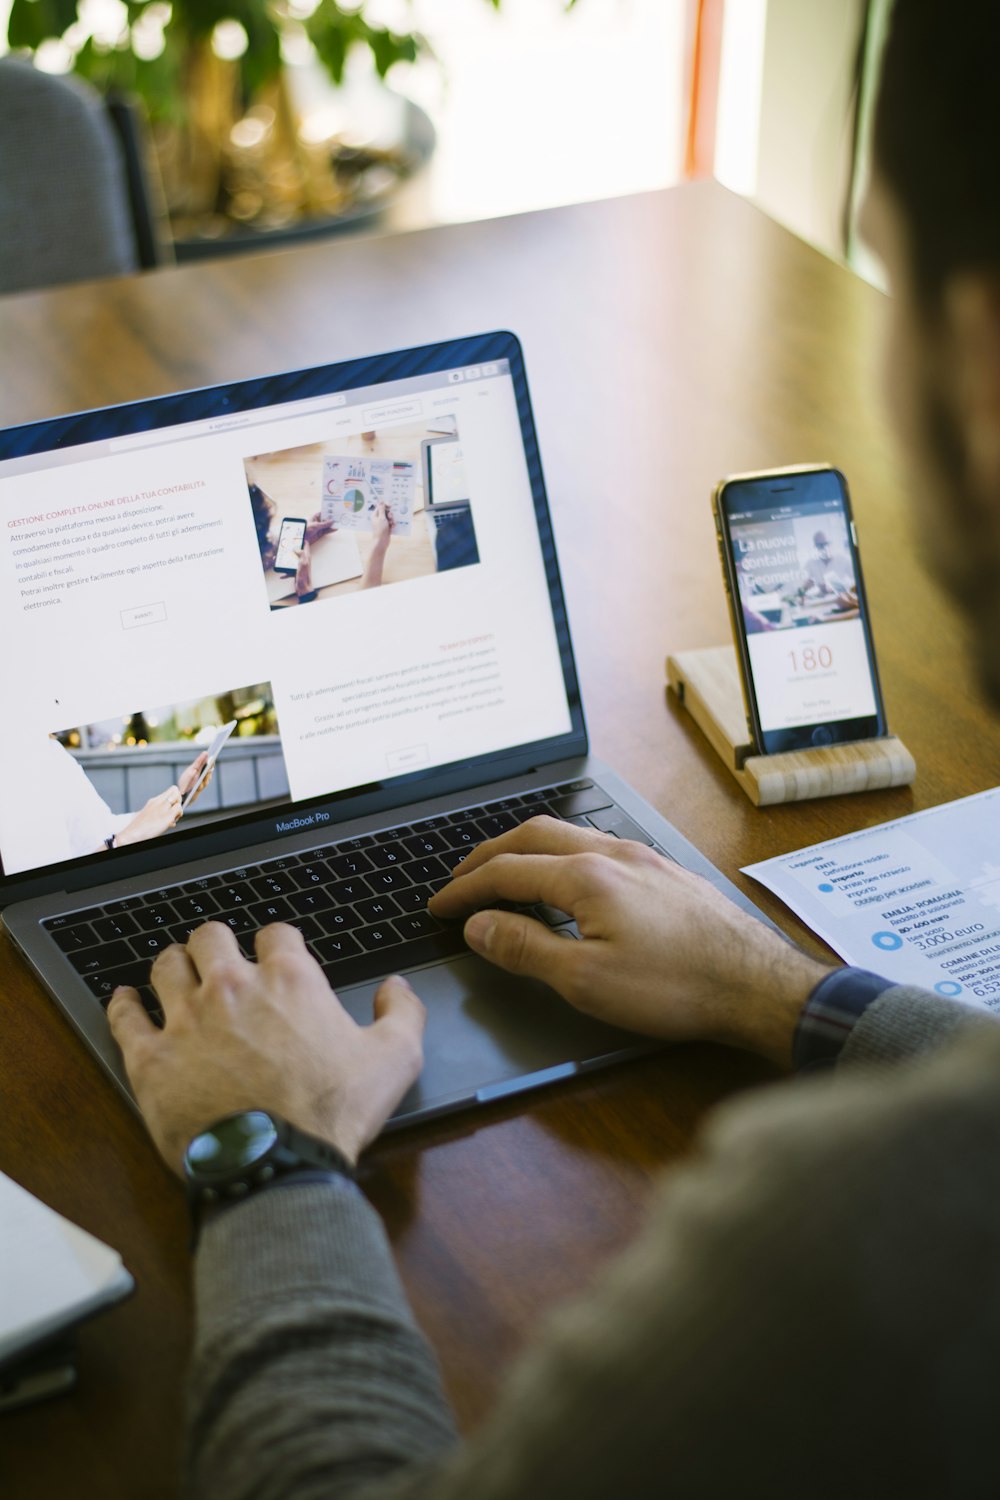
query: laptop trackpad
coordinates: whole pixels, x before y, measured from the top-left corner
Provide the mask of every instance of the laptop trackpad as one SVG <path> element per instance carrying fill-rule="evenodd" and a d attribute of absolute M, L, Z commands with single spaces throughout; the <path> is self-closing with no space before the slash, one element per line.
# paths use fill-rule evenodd
<path fill-rule="evenodd" d="M 526 1077 L 567 1064 L 566 1076 L 572 1076 L 573 1065 L 645 1047 L 643 1038 L 593 1020 L 572 1009 L 551 988 L 536 981 L 508 975 L 470 954 L 408 973 L 407 978 L 427 1008 L 428 1016 L 424 1042 L 425 1064 L 422 1076 L 401 1102 L 392 1120 L 399 1122 L 466 1102 L 481 1101 L 516 1090 L 515 1081 L 524 1078 L 526 1087 L 545 1080 Z M 347 989 L 339 998 L 356 1021 L 370 1023 L 376 982 Z"/>

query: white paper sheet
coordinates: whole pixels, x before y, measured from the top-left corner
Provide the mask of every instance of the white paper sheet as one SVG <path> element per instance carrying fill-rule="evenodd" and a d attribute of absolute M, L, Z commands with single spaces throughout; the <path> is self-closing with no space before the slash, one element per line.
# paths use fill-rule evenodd
<path fill-rule="evenodd" d="M 1000 787 L 989 791 L 744 868 L 745 872 L 777 895 L 847 962 L 897 981 L 916 984 L 960 1001 L 1000 1012 Z"/>

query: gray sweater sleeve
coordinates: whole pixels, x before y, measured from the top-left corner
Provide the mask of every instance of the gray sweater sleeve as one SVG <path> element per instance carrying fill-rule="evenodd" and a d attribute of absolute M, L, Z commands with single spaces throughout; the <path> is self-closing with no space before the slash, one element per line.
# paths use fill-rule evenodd
<path fill-rule="evenodd" d="M 693 1163 L 668 1174 L 644 1232 L 585 1301 L 560 1312 L 509 1380 L 491 1420 L 464 1445 L 456 1445 L 432 1356 L 413 1325 L 376 1215 L 359 1196 L 315 1185 L 271 1191 L 211 1225 L 197 1260 L 198 1332 L 191 1410 L 192 1494 L 219 1500 L 528 1500 L 637 1500 L 652 1495 L 766 1494 L 770 1500 L 996 1494 L 1000 1464 L 993 1452 L 995 1366 L 1000 1355 L 1000 1027 L 952 1025 L 953 1008 L 902 989 L 885 993 L 852 1037 L 850 1062 L 873 1064 L 771 1088 L 717 1111 Z M 885 1071 L 889 1058 L 954 1032 L 954 1044 Z M 913 1025 L 915 1047 L 893 1047 L 892 1030 Z"/>
<path fill-rule="evenodd" d="M 206 1227 L 196 1259 L 196 1347 L 189 1389 L 188 1481 L 184 1494 L 214 1500 L 309 1500 L 359 1494 L 376 1477 L 438 1456 L 455 1441 L 455 1430 L 434 1357 L 415 1324 L 393 1263 L 380 1219 L 358 1189 L 347 1184 L 279 1186 L 223 1214 Z"/>
<path fill-rule="evenodd" d="M 869 1066 L 882 1067 L 934 1051 L 954 1040 L 969 1029 L 996 1026 L 997 1018 L 991 1013 L 960 1004 L 918 987 L 899 985 L 886 990 L 868 1006 L 853 1029 L 841 1053 L 838 1067 Z"/>

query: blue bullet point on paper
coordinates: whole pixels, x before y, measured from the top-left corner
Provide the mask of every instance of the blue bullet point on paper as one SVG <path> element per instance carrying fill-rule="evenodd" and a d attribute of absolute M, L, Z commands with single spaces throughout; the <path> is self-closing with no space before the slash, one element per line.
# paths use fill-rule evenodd
<path fill-rule="evenodd" d="M 829 893 L 833 892 L 834 888 L 832 884 L 824 882 L 818 885 L 818 891 L 825 893 Z"/>
<path fill-rule="evenodd" d="M 896 934 L 888 931 L 874 933 L 872 939 L 873 945 L 885 951 L 894 951 L 903 947 L 903 939 Z"/>
<path fill-rule="evenodd" d="M 956 982 L 952 981 L 943 981 L 934 986 L 935 991 L 943 996 L 949 997 L 953 997 L 962 993 L 962 986 Z"/>

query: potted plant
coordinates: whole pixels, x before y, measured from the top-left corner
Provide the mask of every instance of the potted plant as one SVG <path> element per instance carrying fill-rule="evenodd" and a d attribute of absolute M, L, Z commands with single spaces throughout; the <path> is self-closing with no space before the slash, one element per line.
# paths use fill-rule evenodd
<path fill-rule="evenodd" d="M 430 47 L 418 31 L 396 32 L 370 19 L 370 0 L 196 0 L 119 0 L 110 28 L 94 33 L 80 20 L 78 0 L 13 0 L 8 23 L 8 46 L 32 52 L 58 42 L 74 72 L 104 91 L 140 98 L 149 117 L 174 238 L 223 237 L 243 227 L 272 233 L 304 220 L 322 220 L 349 213 L 414 168 L 433 145 L 433 126 L 412 104 L 408 108 L 427 123 L 391 147 L 366 147 L 353 140 L 303 129 L 292 96 L 289 59 L 318 61 L 334 85 L 342 85 L 351 53 L 368 52 L 379 80 L 398 62 L 413 62 Z M 483 0 L 498 9 L 501 0 Z"/>

